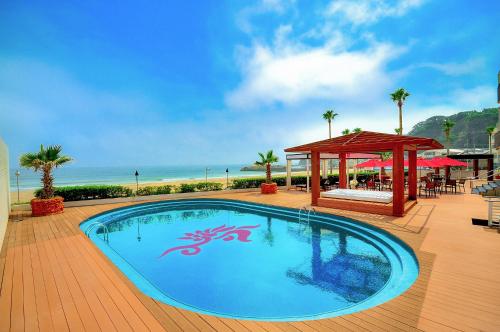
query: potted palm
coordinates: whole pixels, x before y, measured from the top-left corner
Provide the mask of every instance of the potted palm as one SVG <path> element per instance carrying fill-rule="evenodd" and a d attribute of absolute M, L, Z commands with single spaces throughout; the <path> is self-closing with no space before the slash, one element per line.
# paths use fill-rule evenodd
<path fill-rule="evenodd" d="M 261 194 L 271 194 L 277 192 L 277 184 L 272 182 L 271 171 L 271 164 L 277 162 L 278 162 L 278 157 L 273 154 L 273 150 L 269 150 L 265 155 L 262 153 L 258 153 L 261 159 L 260 161 L 256 161 L 254 165 L 262 166 L 266 166 L 266 182 L 261 184 Z"/>
<path fill-rule="evenodd" d="M 41 180 L 43 187 L 41 191 L 40 196 L 31 200 L 32 216 L 42 216 L 62 212 L 64 208 L 62 197 L 54 196 L 53 177 L 52 173 L 53 169 L 71 161 L 70 157 L 61 155 L 62 147 L 58 145 L 45 147 L 41 145 L 40 150 L 35 153 L 29 153 L 23 154 L 20 158 L 20 165 L 23 167 L 32 169 L 37 172 L 39 171 L 43 174 Z"/>

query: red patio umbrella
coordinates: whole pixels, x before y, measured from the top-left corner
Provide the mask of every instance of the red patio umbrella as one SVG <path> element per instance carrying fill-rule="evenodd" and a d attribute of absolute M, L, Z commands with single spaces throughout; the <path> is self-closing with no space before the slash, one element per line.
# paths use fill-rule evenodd
<path fill-rule="evenodd" d="M 372 159 L 371 159 L 364 162 L 360 163 L 355 166 L 357 168 L 367 168 L 382 167 L 384 166 L 384 162 L 380 160 Z"/>
<path fill-rule="evenodd" d="M 425 167 L 430 168 L 441 167 L 440 165 L 430 159 L 427 159 L 420 157 L 418 158 L 417 159 L 417 167 Z M 393 159 L 389 159 L 387 160 L 380 163 L 382 163 L 380 167 L 392 167 L 393 163 Z M 409 166 L 409 162 L 406 158 L 404 161 L 404 167 L 408 167 Z"/>
<path fill-rule="evenodd" d="M 439 166 L 435 166 L 437 167 L 443 167 L 447 166 L 454 167 L 466 167 L 468 166 L 467 163 L 460 161 L 447 157 L 435 157 L 431 160 L 434 162 Z"/>

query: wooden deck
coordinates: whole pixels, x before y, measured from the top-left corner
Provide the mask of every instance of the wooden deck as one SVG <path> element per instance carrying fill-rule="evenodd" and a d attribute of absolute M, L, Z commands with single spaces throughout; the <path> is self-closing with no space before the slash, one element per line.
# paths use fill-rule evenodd
<path fill-rule="evenodd" d="M 312 321 L 281 323 L 260 322 L 225 319 L 194 313 L 160 303 L 142 294 L 79 230 L 78 224 L 91 215 L 124 205 L 120 204 L 67 208 L 64 214 L 39 218 L 26 218 L 21 221 L 10 221 L 0 257 L 0 331 L 182 331 L 361 331 L 415 330 L 436 331 L 460 330 L 465 331 L 500 331 L 500 234 L 493 230 L 471 225 L 470 217 L 486 217 L 486 205 L 479 196 L 461 194 L 457 195 L 443 195 L 439 198 L 422 199 L 404 218 L 398 218 L 320 208 L 321 211 L 330 212 L 359 219 L 387 230 L 406 241 L 416 252 L 421 268 L 418 280 L 407 292 L 389 302 L 365 311 L 336 318 Z M 276 195 L 262 196 L 257 193 L 221 194 L 216 197 L 238 199 L 294 207 L 307 205 L 311 196 L 300 192 L 283 192 Z"/>

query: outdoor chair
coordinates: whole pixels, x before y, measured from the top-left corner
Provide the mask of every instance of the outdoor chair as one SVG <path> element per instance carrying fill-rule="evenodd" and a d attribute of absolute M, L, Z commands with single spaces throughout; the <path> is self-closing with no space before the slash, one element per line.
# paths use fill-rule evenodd
<path fill-rule="evenodd" d="M 307 189 L 307 185 L 305 184 L 296 184 L 295 187 L 296 190 L 299 190 L 299 188 L 302 192 L 302 190 L 306 190 Z"/>
<path fill-rule="evenodd" d="M 329 179 L 324 179 L 326 180 L 321 180 L 321 187 L 322 187 L 324 191 L 332 190 L 333 187 L 335 187 L 331 184 Z"/>
<path fill-rule="evenodd" d="M 449 187 L 450 191 L 456 193 L 457 191 L 457 181 L 455 180 L 449 179 L 447 180 L 446 181 L 444 186 L 445 192 L 446 194 Z"/>
<path fill-rule="evenodd" d="M 457 185 L 458 187 L 463 189 L 464 193 L 466 191 L 465 186 L 466 180 L 465 178 L 461 178 L 460 180 L 459 178 Z"/>
<path fill-rule="evenodd" d="M 444 184 L 443 179 L 442 177 L 434 177 L 433 180 L 434 186 L 436 191 L 439 191 L 440 195 L 442 193 Z"/>
<path fill-rule="evenodd" d="M 366 189 L 371 190 L 376 190 L 377 188 L 376 182 L 375 181 L 370 179 L 366 183 Z"/>
<path fill-rule="evenodd" d="M 424 182 L 419 186 L 419 196 L 421 196 L 421 190 L 424 190 L 426 197 L 430 196 L 432 193 L 436 198 L 437 194 L 436 187 L 436 183 L 428 180 Z"/>
<path fill-rule="evenodd" d="M 392 190 L 392 179 L 388 178 L 386 179 L 384 179 L 384 180 L 381 187 L 383 188 L 381 189 L 386 189 L 390 191 Z"/>

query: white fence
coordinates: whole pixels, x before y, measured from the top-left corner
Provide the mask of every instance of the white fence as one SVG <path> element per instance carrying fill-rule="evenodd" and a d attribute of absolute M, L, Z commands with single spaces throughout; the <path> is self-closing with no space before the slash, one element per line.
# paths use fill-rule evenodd
<path fill-rule="evenodd" d="M 0 137 L 0 249 L 2 246 L 10 211 L 10 199 L 9 166 L 8 149 L 6 145 Z"/>

